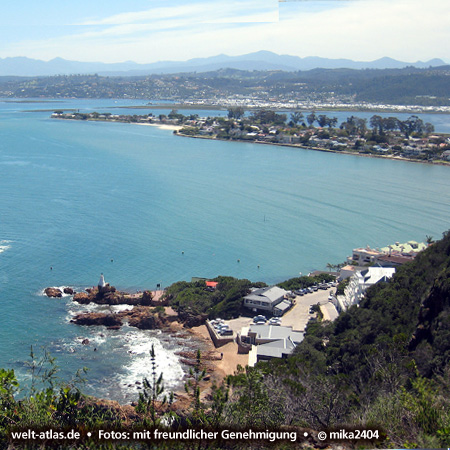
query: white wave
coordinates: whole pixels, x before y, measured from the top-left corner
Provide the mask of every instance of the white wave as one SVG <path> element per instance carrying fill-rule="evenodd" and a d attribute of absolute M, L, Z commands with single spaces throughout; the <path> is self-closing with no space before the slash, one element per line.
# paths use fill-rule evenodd
<path fill-rule="evenodd" d="M 184 376 L 184 371 L 177 355 L 175 355 L 175 350 L 166 349 L 153 332 L 142 330 L 130 330 L 124 337 L 126 347 L 131 356 L 131 361 L 125 368 L 127 373 L 117 376 L 122 385 L 135 385 L 136 381 L 142 382 L 142 378 L 151 376 L 152 368 L 152 363 L 150 353 L 152 345 L 154 344 L 156 369 L 157 375 L 163 372 L 163 380 L 167 391 L 179 386 Z"/>
<path fill-rule="evenodd" d="M 0 240 L 0 253 L 2 253 L 7 250 L 11 248 L 11 246 L 9 244 L 13 241 L 5 240 Z"/>
<path fill-rule="evenodd" d="M 133 305 L 111 305 L 111 311 L 115 312 L 116 313 L 118 312 L 131 310 L 133 309 Z"/>

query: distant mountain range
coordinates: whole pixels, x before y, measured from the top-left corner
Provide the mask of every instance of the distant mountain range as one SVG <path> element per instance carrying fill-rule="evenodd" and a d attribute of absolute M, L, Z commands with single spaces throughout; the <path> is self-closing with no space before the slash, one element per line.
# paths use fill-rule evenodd
<path fill-rule="evenodd" d="M 330 69 L 342 68 L 355 69 L 399 69 L 409 66 L 423 68 L 447 65 L 442 59 L 433 59 L 425 62 L 419 61 L 412 63 L 399 61 L 386 57 L 369 62 L 354 61 L 347 59 L 330 59 L 318 57 L 309 57 L 301 58 L 296 56 L 280 55 L 267 51 L 260 51 L 240 56 L 228 56 L 223 54 L 212 57 L 191 59 L 183 62 L 177 61 L 164 61 L 147 64 L 140 64 L 130 61 L 118 63 L 84 62 L 73 61 L 57 58 L 47 61 L 37 60 L 24 57 L 11 57 L 0 59 L 0 76 L 40 76 L 82 74 L 94 74 L 114 76 L 135 76 L 153 74 L 162 74 L 186 72 L 205 72 L 228 68 L 243 70 L 268 70 L 301 71 L 319 68 Z"/>

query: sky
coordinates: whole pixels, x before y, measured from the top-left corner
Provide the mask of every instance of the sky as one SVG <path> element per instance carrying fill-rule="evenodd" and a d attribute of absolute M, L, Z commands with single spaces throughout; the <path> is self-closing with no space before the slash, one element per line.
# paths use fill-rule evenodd
<path fill-rule="evenodd" d="M 21 0 L 1 7 L 0 20 L 0 58 L 23 56 L 47 61 L 57 57 L 76 61 L 124 62 L 150 63 L 160 61 L 185 61 L 192 58 L 207 57 L 222 54 L 233 56 L 264 50 L 301 57 L 314 56 L 370 61 L 386 56 L 407 62 L 426 61 L 436 57 L 450 63 L 450 0 L 212 0 L 79 0 L 73 1 L 57 0 Z"/>

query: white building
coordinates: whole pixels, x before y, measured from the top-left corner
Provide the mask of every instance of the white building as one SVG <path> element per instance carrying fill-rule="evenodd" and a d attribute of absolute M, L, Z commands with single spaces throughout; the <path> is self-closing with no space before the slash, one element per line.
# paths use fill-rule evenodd
<path fill-rule="evenodd" d="M 241 338 L 243 342 L 252 345 L 249 355 L 249 366 L 253 366 L 257 361 L 266 361 L 275 358 L 285 358 L 292 353 L 296 346 L 303 340 L 304 336 L 302 332 L 293 331 L 291 327 L 268 325 L 258 325 L 254 324 L 242 329 Z"/>
<path fill-rule="evenodd" d="M 357 248 L 353 249 L 352 256 L 347 258 L 347 262 L 356 262 L 356 264 L 362 266 L 370 264 L 374 262 L 378 256 L 384 255 L 384 252 L 378 250 L 372 249 L 368 246 L 365 248 Z"/>
<path fill-rule="evenodd" d="M 265 312 L 276 316 L 280 316 L 291 307 L 292 303 L 291 301 L 287 299 L 287 291 L 276 286 L 272 286 L 258 289 L 256 289 L 248 295 L 244 297 L 244 306 L 255 312 Z"/>
<path fill-rule="evenodd" d="M 343 296 L 338 296 L 336 308 L 341 312 L 354 305 L 359 304 L 368 288 L 380 281 L 386 281 L 393 276 L 395 272 L 395 268 L 373 267 L 369 267 L 366 269 L 355 273 L 350 279 L 349 284 L 345 290 Z"/>

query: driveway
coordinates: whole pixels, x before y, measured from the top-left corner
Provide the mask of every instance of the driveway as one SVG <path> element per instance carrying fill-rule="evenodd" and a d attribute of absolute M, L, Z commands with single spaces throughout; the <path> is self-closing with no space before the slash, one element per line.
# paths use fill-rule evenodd
<path fill-rule="evenodd" d="M 286 326 L 292 326 L 293 330 L 304 332 L 305 329 L 310 317 L 312 316 L 309 312 L 310 307 L 319 303 L 321 306 L 321 311 L 323 312 L 325 320 L 334 320 L 334 313 L 328 311 L 330 304 L 334 309 L 334 305 L 328 302 L 328 297 L 331 291 L 336 289 L 334 287 L 326 290 L 321 290 L 301 296 L 296 296 L 295 300 L 296 302 L 293 308 L 286 313 L 282 318 L 281 325 Z M 336 316 L 337 318 L 337 311 Z"/>

